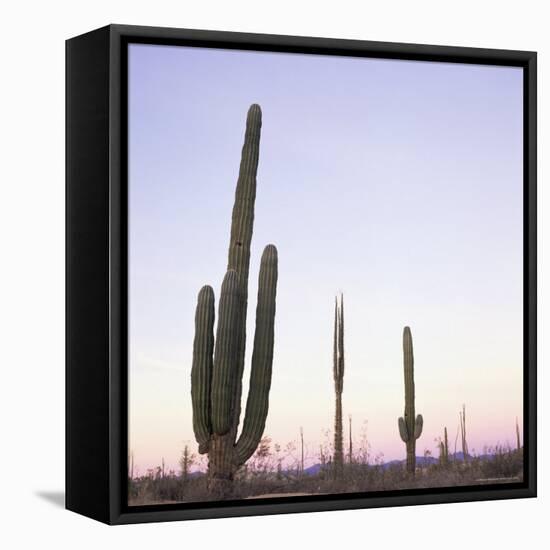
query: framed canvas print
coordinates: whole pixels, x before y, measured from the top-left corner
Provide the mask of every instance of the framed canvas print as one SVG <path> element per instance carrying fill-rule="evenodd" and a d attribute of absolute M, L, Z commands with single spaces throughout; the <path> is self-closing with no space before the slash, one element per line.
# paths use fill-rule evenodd
<path fill-rule="evenodd" d="M 111 524 L 526 497 L 536 496 L 536 53 L 528 52 L 110 25 L 67 41 L 67 226 L 66 508 Z"/>

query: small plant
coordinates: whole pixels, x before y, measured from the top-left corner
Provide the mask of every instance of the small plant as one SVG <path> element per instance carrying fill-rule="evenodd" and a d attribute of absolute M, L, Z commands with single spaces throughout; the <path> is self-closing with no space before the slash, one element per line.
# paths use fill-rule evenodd
<path fill-rule="evenodd" d="M 523 474 L 523 452 L 500 446 L 497 446 L 494 450 L 490 459 L 483 461 L 480 466 L 482 474 L 485 478 L 492 480 L 515 478 L 521 478 Z"/>
<path fill-rule="evenodd" d="M 183 484 L 187 483 L 189 476 L 191 466 L 195 463 L 195 455 L 190 452 L 188 445 L 185 445 L 181 455 L 179 463 L 180 467 L 180 476 Z"/>

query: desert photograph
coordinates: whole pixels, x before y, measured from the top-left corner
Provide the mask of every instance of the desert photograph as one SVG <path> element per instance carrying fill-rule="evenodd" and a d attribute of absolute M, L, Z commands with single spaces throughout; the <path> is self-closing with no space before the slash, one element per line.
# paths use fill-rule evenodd
<path fill-rule="evenodd" d="M 498 66 L 140 44 L 129 45 L 128 66 L 128 505 L 135 506 L 359 493 L 513 484 L 523 482 L 523 85 L 521 68 Z"/>

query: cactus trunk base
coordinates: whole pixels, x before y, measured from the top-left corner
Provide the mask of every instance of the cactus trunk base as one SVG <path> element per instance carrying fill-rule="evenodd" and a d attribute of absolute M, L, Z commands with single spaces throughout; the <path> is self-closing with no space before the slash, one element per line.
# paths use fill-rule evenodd
<path fill-rule="evenodd" d="M 342 418 L 342 394 L 337 392 L 335 406 L 336 411 L 335 414 L 335 428 L 334 461 L 334 479 L 341 479 L 343 475 L 343 433 Z"/>
<path fill-rule="evenodd" d="M 233 479 L 224 479 L 217 477 L 210 477 L 208 484 L 208 492 L 211 497 L 217 500 L 223 500 L 231 498 L 233 491 Z"/>
<path fill-rule="evenodd" d="M 407 451 L 406 466 L 407 472 L 413 476 L 415 475 L 416 466 L 415 445 L 415 441 L 406 443 Z"/>
<path fill-rule="evenodd" d="M 230 498 L 233 492 L 234 467 L 233 462 L 233 439 L 232 434 L 228 434 L 221 436 L 214 434 L 210 441 L 209 461 L 208 470 L 208 489 L 210 494 L 218 499 L 223 499 Z"/>

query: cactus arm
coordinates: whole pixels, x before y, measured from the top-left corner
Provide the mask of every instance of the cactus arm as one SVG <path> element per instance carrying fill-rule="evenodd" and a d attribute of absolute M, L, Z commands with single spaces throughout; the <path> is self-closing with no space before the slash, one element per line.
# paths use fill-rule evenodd
<path fill-rule="evenodd" d="M 415 423 L 414 436 L 415 439 L 418 439 L 421 435 L 423 427 L 423 418 L 421 414 L 417 415 Z"/>
<path fill-rule="evenodd" d="M 208 449 L 208 443 L 211 431 L 210 418 L 211 411 L 210 404 L 210 393 L 213 363 L 213 355 L 214 339 L 213 330 L 215 313 L 214 308 L 214 292 L 210 286 L 205 286 L 199 291 L 195 317 L 195 334 L 193 348 L 193 359 L 191 373 L 191 391 L 193 414 L 193 427 L 196 439 L 199 446 L 199 452 L 203 455 Z"/>
<path fill-rule="evenodd" d="M 259 105 L 252 105 L 249 109 L 247 117 L 244 143 L 242 149 L 240 166 L 236 189 L 234 205 L 232 215 L 232 222 L 228 255 L 228 269 L 235 269 L 244 283 L 248 281 L 250 258 L 250 246 L 253 232 L 254 208 L 256 193 L 256 179 L 259 156 L 259 148 L 262 119 L 262 114 Z"/>
<path fill-rule="evenodd" d="M 403 442 L 407 443 L 409 439 L 407 428 L 405 421 L 403 417 L 399 417 L 398 421 L 398 425 L 400 436 Z"/>
<path fill-rule="evenodd" d="M 232 429 L 236 433 L 239 424 L 246 341 L 246 326 L 248 283 L 250 259 L 250 248 L 253 230 L 254 208 L 256 193 L 256 180 L 259 157 L 259 150 L 262 120 L 262 113 L 259 105 L 254 104 L 248 109 L 244 142 L 241 154 L 241 159 L 232 214 L 232 221 L 228 257 L 228 269 L 233 269 L 238 273 L 241 285 L 240 310 L 237 331 L 237 369 L 235 381 L 232 390 L 232 408 L 233 412 Z"/>
<path fill-rule="evenodd" d="M 228 270 L 223 280 L 219 304 L 218 322 L 215 345 L 211 391 L 212 431 L 219 436 L 227 433 L 231 426 L 231 414 L 233 381 L 235 376 L 237 357 L 237 332 L 235 328 L 239 317 L 239 278 L 235 270 Z"/>
<path fill-rule="evenodd" d="M 278 259 L 276 246 L 268 245 L 263 252 L 260 268 L 256 317 L 256 323 L 249 390 L 242 432 L 235 449 L 237 464 L 243 464 L 253 454 L 259 443 L 263 433 L 268 410 L 272 371 L 274 340 L 274 326 L 276 306 L 276 292 L 278 272 Z"/>

